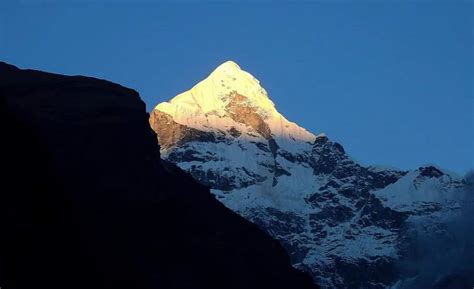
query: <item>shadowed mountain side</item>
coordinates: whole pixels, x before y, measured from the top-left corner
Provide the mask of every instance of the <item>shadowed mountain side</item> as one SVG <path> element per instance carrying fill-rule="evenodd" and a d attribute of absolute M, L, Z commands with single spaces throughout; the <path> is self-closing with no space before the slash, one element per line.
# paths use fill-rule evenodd
<path fill-rule="evenodd" d="M 179 169 L 161 160 L 155 136 L 149 127 L 145 106 L 136 92 L 109 82 L 85 77 L 69 77 L 22 69 L 0 62 L 0 123 L 2 134 L 2 191 L 0 195 L 0 223 L 2 230 L 0 253 L 0 287 L 9 289 L 26 288 L 294 288 L 315 288 L 310 277 L 292 268 L 288 257 L 279 243 L 214 199 L 207 188 L 197 183 Z"/>

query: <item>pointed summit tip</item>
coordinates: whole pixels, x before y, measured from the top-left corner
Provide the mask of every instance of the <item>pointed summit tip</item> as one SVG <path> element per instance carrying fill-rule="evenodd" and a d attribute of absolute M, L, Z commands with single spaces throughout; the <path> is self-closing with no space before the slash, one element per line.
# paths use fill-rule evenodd
<path fill-rule="evenodd" d="M 241 70 L 240 66 L 235 62 L 231 60 L 228 60 L 220 65 L 214 70 L 217 71 L 225 71 L 229 72 L 235 70 Z"/>

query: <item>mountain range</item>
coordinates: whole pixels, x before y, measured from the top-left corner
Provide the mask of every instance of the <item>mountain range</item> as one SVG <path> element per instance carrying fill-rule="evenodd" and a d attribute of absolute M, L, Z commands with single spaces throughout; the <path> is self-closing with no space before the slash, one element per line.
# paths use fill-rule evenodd
<path fill-rule="evenodd" d="M 281 243 L 290 256 L 294 267 L 311 274 L 315 282 L 326 288 L 471 288 L 474 281 L 473 255 L 474 250 L 472 214 L 473 208 L 472 177 L 463 177 L 433 165 L 423 165 L 411 170 L 361 165 L 351 158 L 342 145 L 333 141 L 323 134 L 316 135 L 288 120 L 280 113 L 258 80 L 233 62 L 229 61 L 220 65 L 205 79 L 190 89 L 155 107 L 150 114 L 149 123 L 157 135 L 162 157 L 187 172 L 197 181 L 210 188 L 215 197 L 227 207 L 257 225 Z"/>
<path fill-rule="evenodd" d="M 422 288 L 444 289 L 471 288 L 474 281 L 474 173 L 461 176 L 434 165 L 423 165 L 411 170 L 361 165 L 351 158 L 342 145 L 322 134 L 316 135 L 285 118 L 278 110 L 259 81 L 229 60 L 191 89 L 159 105 L 148 114 L 138 92 L 108 81 L 80 76 L 67 76 L 18 68 L 0 61 L 0 105 L 2 189 L 0 195 L 0 223 L 2 230 L 0 245 L 0 287 L 5 288 L 163 288 L 167 289 L 258 288 L 389 288 L 393 289 Z"/>
<path fill-rule="evenodd" d="M 81 76 L 66 76 L 31 70 L 25 70 L 0 62 L 1 187 L 0 198 L 0 287 L 7 289 L 47 288 L 52 289 L 96 288 L 107 289 L 203 289 L 292 288 L 313 289 L 318 288 L 309 276 L 291 266 L 289 257 L 279 243 L 253 224 L 230 210 L 216 200 L 209 190 L 171 163 L 161 159 L 156 136 L 149 126 L 145 105 L 136 91 L 107 81 Z"/>

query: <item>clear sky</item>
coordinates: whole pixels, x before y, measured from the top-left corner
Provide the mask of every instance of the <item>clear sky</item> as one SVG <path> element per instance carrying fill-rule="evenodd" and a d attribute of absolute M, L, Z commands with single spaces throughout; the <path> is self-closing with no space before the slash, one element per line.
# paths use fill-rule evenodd
<path fill-rule="evenodd" d="M 405 169 L 431 163 L 461 173 L 474 168 L 473 39 L 473 1 L 407 1 L 280 1 L 184 1 L 155 3 L 140 1 L 114 1 L 108 0 L 86 1 L 61 0 L 56 1 L 2 0 L 0 6 L 0 59 L 23 68 L 31 68 L 66 74 L 80 74 L 107 79 L 138 90 L 149 109 L 191 87 L 224 61 L 233 60 L 260 80 L 281 112 L 289 119 L 317 134 L 323 132 L 343 145 L 352 157 L 365 164 L 389 165 Z"/>

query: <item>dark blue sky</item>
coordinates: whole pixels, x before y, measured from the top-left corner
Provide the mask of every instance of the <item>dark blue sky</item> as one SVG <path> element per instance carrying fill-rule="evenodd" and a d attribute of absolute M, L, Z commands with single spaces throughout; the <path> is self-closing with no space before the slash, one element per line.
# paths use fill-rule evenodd
<path fill-rule="evenodd" d="M 110 80 L 138 90 L 150 109 L 155 105 L 191 87 L 224 61 L 233 60 L 260 80 L 281 112 L 288 118 L 315 133 L 325 132 L 330 138 L 341 143 L 354 158 L 365 164 L 385 164 L 407 169 L 429 162 L 462 173 L 474 167 L 473 40 L 473 5 L 471 1 L 337 1 L 301 2 L 293 4 L 276 1 L 239 3 L 184 1 L 179 4 L 123 1 L 118 5 L 109 0 L 95 1 L 22 1 L 2 0 L 0 6 L 0 59 L 24 68 L 32 68 L 67 74 L 82 74 Z"/>

